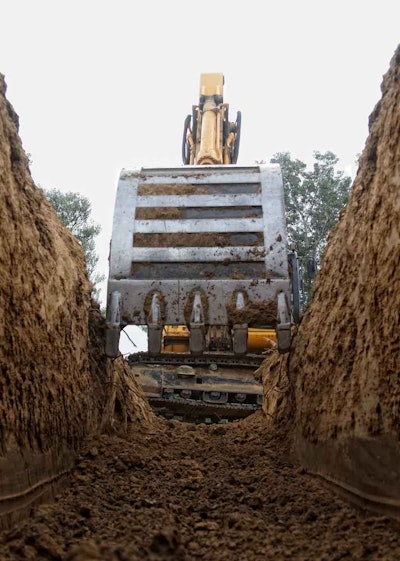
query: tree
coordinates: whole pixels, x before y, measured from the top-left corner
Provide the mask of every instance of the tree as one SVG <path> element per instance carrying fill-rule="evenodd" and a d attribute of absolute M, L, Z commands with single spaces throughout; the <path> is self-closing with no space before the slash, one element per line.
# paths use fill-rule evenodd
<path fill-rule="evenodd" d="M 63 223 L 78 240 L 81 244 L 85 255 L 88 276 L 94 285 L 104 280 L 104 276 L 96 272 L 96 268 L 99 258 L 95 250 L 95 237 L 101 232 L 101 226 L 93 222 L 91 218 L 91 204 L 89 200 L 78 193 L 70 192 L 64 193 L 56 189 L 45 189 L 44 192 L 46 197 L 56 210 L 58 216 Z M 94 288 L 94 294 L 98 297 L 98 289 Z"/>
<path fill-rule="evenodd" d="M 339 159 L 331 152 L 322 153 L 317 151 L 313 153 L 315 161 L 311 170 L 308 170 L 305 163 L 297 159 L 292 159 L 289 152 L 276 153 L 270 163 L 280 163 L 283 177 L 288 237 L 289 244 L 294 246 L 303 264 L 310 258 L 315 259 L 318 265 L 327 242 L 328 234 L 337 222 L 340 211 L 347 203 L 350 191 L 351 179 L 342 172 L 335 169 Z M 308 303 L 311 287 L 311 282 L 306 273 L 306 267 L 303 266 L 302 278 L 303 282 L 303 302 Z"/>

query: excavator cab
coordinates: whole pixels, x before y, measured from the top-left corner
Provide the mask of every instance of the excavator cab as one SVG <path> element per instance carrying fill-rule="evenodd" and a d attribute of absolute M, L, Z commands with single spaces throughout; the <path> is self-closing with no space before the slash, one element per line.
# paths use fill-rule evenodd
<path fill-rule="evenodd" d="M 185 120 L 182 148 L 183 166 L 171 168 L 145 168 L 121 171 L 116 198 L 111 246 L 108 291 L 106 350 L 109 357 L 118 356 L 120 329 L 127 325 L 146 325 L 148 332 L 148 352 L 131 355 L 127 360 L 136 368 L 141 368 L 139 377 L 151 402 L 159 404 L 159 408 L 177 411 L 202 407 L 203 417 L 217 406 L 216 414 L 236 418 L 248 413 L 261 405 L 261 389 L 250 373 L 261 363 L 265 349 L 276 343 L 280 353 L 289 351 L 293 319 L 298 316 L 298 269 L 296 255 L 287 253 L 284 199 L 281 173 L 278 165 L 240 166 L 236 164 L 240 140 L 241 117 L 239 112 L 234 123 L 229 121 L 229 106 L 223 102 L 223 74 L 201 74 L 199 102 Z"/>

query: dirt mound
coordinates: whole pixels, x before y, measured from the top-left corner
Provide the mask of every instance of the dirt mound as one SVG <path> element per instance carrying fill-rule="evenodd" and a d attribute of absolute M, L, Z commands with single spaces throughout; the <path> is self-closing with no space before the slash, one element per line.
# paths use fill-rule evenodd
<path fill-rule="evenodd" d="M 0 391 L 0 526 L 18 518 L 30 502 L 48 497 L 60 477 L 71 468 L 77 451 L 87 435 L 97 431 L 105 421 L 104 407 L 110 402 L 110 378 L 113 372 L 108 369 L 104 351 L 104 321 L 90 298 L 91 286 L 87 278 L 83 252 L 79 243 L 59 221 L 53 208 L 33 183 L 18 133 L 18 117 L 5 97 L 5 82 L 0 74 Z"/>
<path fill-rule="evenodd" d="M 400 424 L 400 345 L 399 315 L 400 305 L 400 46 L 396 51 L 382 85 L 382 98 L 370 117 L 370 133 L 363 153 L 349 203 L 330 239 L 314 288 L 312 301 L 301 324 L 290 359 L 291 380 L 295 383 L 297 446 L 301 460 L 305 466 L 368 500 L 388 503 L 400 512 L 400 450 L 399 446 Z"/>
<path fill-rule="evenodd" d="M 101 428 L 103 432 L 117 432 L 125 434 L 134 426 L 137 431 L 137 424 L 146 427 L 156 427 L 160 421 L 153 413 L 144 395 L 142 387 L 138 383 L 132 370 L 128 365 L 124 358 L 121 356 L 113 360 L 109 360 L 107 364 L 109 373 L 108 380 L 109 389 L 107 403 L 104 409 L 103 418 Z"/>

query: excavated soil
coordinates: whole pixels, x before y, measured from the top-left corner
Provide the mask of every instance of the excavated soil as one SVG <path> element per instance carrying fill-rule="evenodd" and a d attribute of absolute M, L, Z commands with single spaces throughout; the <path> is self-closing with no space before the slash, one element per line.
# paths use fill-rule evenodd
<path fill-rule="evenodd" d="M 370 116 L 370 133 L 363 152 L 349 202 L 338 225 L 332 234 L 314 287 L 312 300 L 299 328 L 290 359 L 290 374 L 296 405 L 295 423 L 297 451 L 304 465 L 335 483 L 373 502 L 383 502 L 392 506 L 400 517 L 400 300 L 400 46 L 394 56 L 382 84 L 382 98 Z"/>
<path fill-rule="evenodd" d="M 269 426 L 269 430 L 273 430 L 281 424 L 287 425 L 293 422 L 293 413 L 294 407 L 292 395 L 290 390 L 289 369 L 289 354 L 279 354 L 275 346 L 266 351 L 266 358 L 253 376 L 263 384 L 263 406 L 262 408 Z"/>
<path fill-rule="evenodd" d="M 191 208 L 183 207 L 136 207 L 135 218 L 138 220 L 149 220 L 153 219 L 164 220 L 184 219 L 191 215 L 195 217 L 197 213 L 198 218 L 207 218 L 211 220 L 223 220 L 226 216 L 226 209 L 222 207 L 216 207 L 210 206 L 206 208 L 201 208 L 195 207 Z M 236 215 L 245 218 L 258 218 L 261 214 L 256 210 L 252 210 L 252 207 L 241 207 L 235 207 Z"/>
<path fill-rule="evenodd" d="M 224 234 L 218 233 L 194 233 L 184 234 L 180 233 L 164 234 L 148 234 L 134 233 L 134 245 L 138 247 L 225 247 L 241 245 L 254 246 L 263 246 L 263 233 L 228 233 Z"/>
<path fill-rule="evenodd" d="M 171 207 L 159 208 L 147 208 L 140 207 L 136 208 L 135 217 L 136 220 L 148 220 L 152 219 L 167 220 L 180 219 L 183 217 L 181 215 L 182 213 L 180 208 Z"/>
<path fill-rule="evenodd" d="M 118 363 L 107 362 L 104 347 L 105 322 L 98 305 L 90 299 L 91 285 L 87 277 L 83 251 L 79 243 L 59 220 L 54 209 L 33 182 L 18 133 L 18 117 L 5 97 L 6 85 L 0 74 L 0 413 L 0 528 L 7 527 L 19 521 L 29 513 L 30 505 L 49 500 L 63 484 L 85 439 L 112 425 L 115 408 L 123 412 L 127 422 L 137 416 L 146 419 L 142 396 L 135 381 L 130 379 Z"/>
<path fill-rule="evenodd" d="M 149 184 L 138 184 L 138 195 L 162 195 L 197 194 L 208 194 L 208 189 L 200 185 L 174 184 L 159 184 L 155 185 Z"/>
<path fill-rule="evenodd" d="M 83 251 L 79 243 L 61 223 L 40 189 L 36 188 L 32 180 L 18 133 L 18 117 L 5 97 L 6 85 L 0 74 L 0 373 L 0 525 L 11 523 L 24 514 L 24 505 L 45 497 L 72 466 L 77 450 L 87 436 L 97 430 L 106 398 L 106 371 L 103 351 L 95 341 L 98 322 L 90 298 L 91 286 L 87 277 Z"/>
<path fill-rule="evenodd" d="M 150 427 L 133 424 L 128 438 L 115 435 L 102 437 L 89 443 L 72 474 L 70 488 L 58 497 L 55 504 L 38 507 L 30 520 L 0 537 L 0 558 L 6 560 L 67 560 L 71 561 L 159 559 L 216 561 L 221 560 L 309 559 L 332 560 L 346 559 L 397 560 L 400 553 L 400 534 L 395 524 L 382 516 L 372 516 L 349 506 L 304 472 L 289 454 L 289 439 L 285 432 L 268 432 L 260 413 L 230 426 L 187 425 L 174 421 L 158 421 Z"/>
<path fill-rule="evenodd" d="M 234 298 L 227 307 L 228 311 L 229 319 L 232 324 L 236 324 L 261 325 L 261 326 L 266 325 L 275 326 L 277 321 L 277 305 L 275 301 L 266 301 L 255 303 L 246 303 L 244 307 L 239 309 L 236 308 L 236 302 Z"/>

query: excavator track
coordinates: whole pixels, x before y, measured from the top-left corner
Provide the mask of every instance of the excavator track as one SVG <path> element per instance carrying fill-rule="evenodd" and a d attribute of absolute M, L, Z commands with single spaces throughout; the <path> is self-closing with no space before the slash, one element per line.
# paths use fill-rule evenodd
<path fill-rule="evenodd" d="M 138 364 L 157 365 L 178 365 L 201 366 L 207 366 L 214 364 L 220 366 L 255 369 L 259 367 L 266 356 L 258 354 L 249 354 L 242 357 L 237 356 L 226 353 L 209 353 L 198 356 L 194 356 L 189 353 L 165 353 L 161 355 L 153 356 L 147 353 L 135 353 L 130 355 L 126 358 L 130 366 Z"/>
<path fill-rule="evenodd" d="M 236 357 L 227 353 L 209 353 L 199 356 L 194 356 L 189 353 L 167 353 L 153 357 L 147 353 L 136 353 L 128 356 L 127 361 L 138 379 L 151 406 L 155 413 L 167 418 L 177 418 L 184 421 L 197 423 L 202 422 L 225 422 L 248 416 L 262 406 L 262 386 L 253 378 L 253 373 L 263 359 L 263 355 L 248 355 L 244 357 Z"/>
<path fill-rule="evenodd" d="M 169 399 L 158 399 L 150 398 L 149 402 L 154 412 L 158 415 L 168 419 L 174 418 L 185 422 L 198 423 L 223 423 L 246 417 L 261 407 L 256 405 L 249 405 L 227 404 L 223 406 L 211 406 L 200 401 L 179 398 Z"/>

